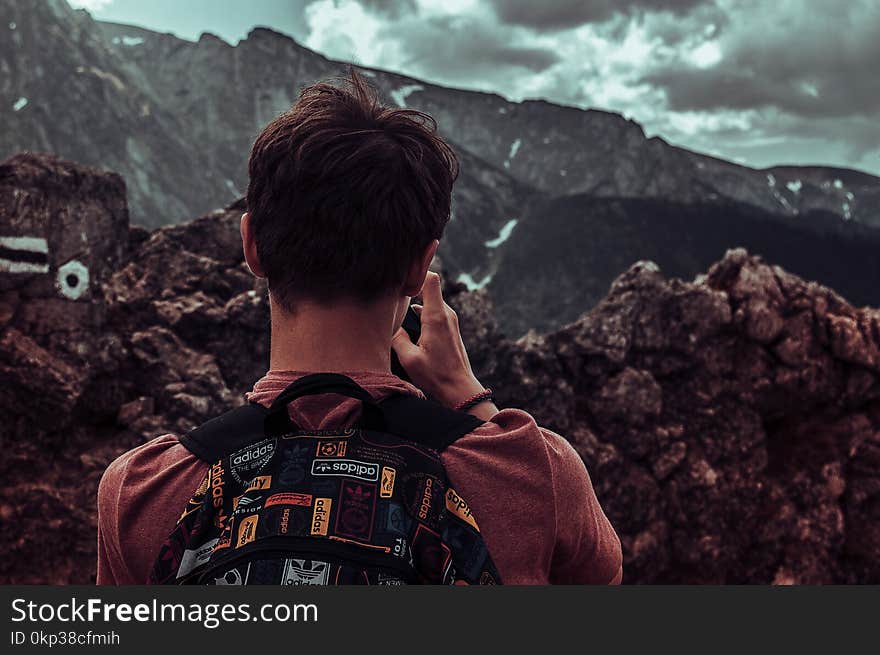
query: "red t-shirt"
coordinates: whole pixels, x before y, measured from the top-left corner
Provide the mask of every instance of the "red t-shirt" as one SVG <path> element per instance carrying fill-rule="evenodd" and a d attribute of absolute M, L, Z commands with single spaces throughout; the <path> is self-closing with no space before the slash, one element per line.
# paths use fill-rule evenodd
<path fill-rule="evenodd" d="M 600 507 L 583 462 L 568 442 L 555 433 L 539 427 L 528 413 L 514 409 L 504 409 L 483 425 L 445 449 L 441 457 L 455 490 L 469 503 L 504 584 L 536 584 L 559 583 L 606 584 L 615 577 L 621 566 L 620 540 Z M 119 456 L 105 471 L 98 490 L 98 584 L 145 584 L 160 545 L 172 530 L 184 506 L 206 475 L 208 465 L 186 450 L 173 435 L 165 434 Z M 336 395 L 302 397 L 290 405 L 291 418 L 304 429 L 343 428 L 352 425 L 360 412 L 360 402 Z M 396 391 L 423 395 L 418 389 L 388 372 L 345 372 L 378 400 Z M 302 372 L 271 371 L 257 383 L 247 398 L 267 405 Z"/>

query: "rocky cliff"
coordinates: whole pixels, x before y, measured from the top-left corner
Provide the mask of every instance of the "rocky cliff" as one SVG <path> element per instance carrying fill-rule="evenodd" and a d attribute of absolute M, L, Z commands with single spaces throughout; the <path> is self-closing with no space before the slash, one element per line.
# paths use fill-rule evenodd
<path fill-rule="evenodd" d="M 603 506 L 623 538 L 627 583 L 783 583 L 880 582 L 880 311 L 854 308 L 836 294 L 740 251 L 732 251 L 693 282 L 667 278 L 652 264 L 639 262 L 619 277 L 596 308 L 556 332 L 510 341 L 498 328 L 488 293 L 449 283 L 446 291 L 459 312 L 466 341 L 481 379 L 499 391 L 500 405 L 522 407 L 570 439 L 587 464 Z M 237 402 L 266 367 L 268 310 L 265 289 L 247 273 L 238 250 L 238 206 L 153 232 L 129 227 L 124 186 L 118 176 L 44 156 L 22 155 L 0 163 L 0 376 L 0 472 L 5 482 L 0 491 L 0 582 L 90 582 L 95 576 L 95 490 L 104 467 L 120 452 L 164 432 L 185 430 Z"/>

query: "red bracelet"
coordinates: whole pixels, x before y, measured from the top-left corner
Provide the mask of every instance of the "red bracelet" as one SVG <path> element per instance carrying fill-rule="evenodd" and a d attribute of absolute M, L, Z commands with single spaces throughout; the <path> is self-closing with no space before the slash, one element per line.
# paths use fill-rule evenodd
<path fill-rule="evenodd" d="M 489 400 L 494 400 L 494 395 L 491 389 L 487 388 L 482 391 L 477 393 L 463 401 L 457 404 L 454 408 L 457 411 L 466 411 L 483 402 Z"/>

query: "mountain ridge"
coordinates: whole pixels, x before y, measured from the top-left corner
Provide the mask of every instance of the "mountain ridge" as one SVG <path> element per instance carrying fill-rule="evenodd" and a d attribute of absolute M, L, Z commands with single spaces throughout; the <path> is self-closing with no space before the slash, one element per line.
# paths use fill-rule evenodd
<path fill-rule="evenodd" d="M 56 11 L 55 15 L 77 15 L 83 31 L 93 30 L 105 38 L 105 44 L 130 70 L 133 64 L 141 65 L 143 78 L 154 82 L 162 76 L 156 69 L 161 61 L 162 68 L 169 68 L 170 64 L 159 55 L 168 53 L 161 51 L 139 60 L 136 52 L 149 49 L 156 39 L 173 42 L 176 50 L 183 48 L 194 52 L 219 46 L 230 56 L 236 51 L 267 47 L 275 52 L 289 50 L 295 51 L 301 58 L 298 73 L 313 72 L 311 78 L 304 74 L 287 76 L 288 90 L 284 98 L 273 107 L 274 111 L 268 113 L 246 127 L 251 132 L 258 130 L 264 119 L 285 108 L 295 97 L 292 88 L 313 81 L 318 77 L 340 71 L 342 62 L 337 62 L 311 50 L 291 37 L 269 27 L 256 27 L 234 45 L 209 32 L 202 33 L 198 41 L 192 41 L 167 33 L 162 34 L 146 28 L 118 23 L 95 21 L 83 10 L 75 11 Z M 647 137 L 642 126 L 616 112 L 595 108 L 587 109 L 553 103 L 543 99 L 526 99 L 520 102 L 510 101 L 497 94 L 458 89 L 431 83 L 411 76 L 376 68 L 359 67 L 368 77 L 372 75 L 384 96 L 388 97 L 391 83 L 422 87 L 410 93 L 410 97 L 428 94 L 449 95 L 448 102 L 459 102 L 463 98 L 467 99 L 465 104 L 486 105 L 494 112 L 500 112 L 506 123 L 511 121 L 510 113 L 531 115 L 535 108 L 580 121 L 586 126 L 597 122 L 593 127 L 610 128 L 619 131 L 635 130 L 634 135 L 650 153 L 660 144 L 660 150 L 671 149 L 671 153 L 656 153 L 666 160 L 677 153 L 682 153 L 686 159 L 694 157 L 704 164 L 721 165 L 730 173 L 753 176 L 763 172 L 784 171 L 795 172 L 788 166 L 755 169 L 671 145 L 661 137 Z M 493 145 L 472 135 L 464 135 L 459 116 L 445 116 L 453 120 L 443 121 L 444 108 L 437 105 L 440 125 L 460 147 L 468 149 L 489 163 L 499 168 L 506 168 L 516 177 L 552 194 L 589 191 L 603 194 L 603 179 L 573 181 L 560 179 L 570 176 L 578 178 L 575 171 L 565 167 L 554 167 L 556 172 L 544 179 L 544 184 L 534 182 L 541 175 L 527 169 L 532 161 L 536 167 L 552 168 L 542 160 L 549 154 L 540 152 L 541 143 L 530 144 L 539 151 L 518 159 L 527 161 L 521 165 L 515 156 L 509 157 L 511 140 L 505 140 L 503 152 L 499 150 L 500 144 Z M 764 205 L 766 209 L 779 211 L 780 202 L 773 194 L 761 193 L 752 184 L 746 191 L 754 196 L 752 204 Z M 660 191 L 647 183 L 640 188 L 622 189 L 616 187 L 610 195 L 654 195 Z M 112 43 L 133 32 L 145 42 L 128 45 Z M 872 215 L 863 219 L 857 201 L 851 208 L 852 217 L 869 222 L 880 219 Z M 188 207 L 189 215 L 209 211 L 210 206 Z M 150 217 L 153 224 L 174 222 L 174 217 Z M 258 89 L 262 81 L 256 74 L 246 82 Z M 425 107 L 416 107 L 430 110 L 437 100 L 423 97 Z M 863 173 L 862 182 L 880 185 L 880 178 L 865 178 Z M 49 6 L 58 9 L 66 5 L 60 0 L 54 0 Z M 842 209 L 839 205 L 823 207 L 842 215 Z M 232 181 L 240 188 L 244 179 L 240 175 Z M 526 124 L 553 123 L 546 119 L 542 121 L 526 121 Z M 579 144 L 582 149 L 591 149 L 593 144 L 586 142 Z M 553 139 L 555 135 L 542 133 L 541 140 Z M 566 134 L 567 139 L 578 139 L 578 134 Z M 209 69 L 202 69 L 201 74 L 206 77 L 210 76 Z M 244 159 L 246 147 L 236 154 Z M 795 206 L 795 199 L 787 197 L 785 201 Z M 245 96 L 249 93 L 246 85 L 240 89 Z M 473 113 L 467 113 L 468 121 L 473 122 Z M 136 206 L 133 214 L 141 220 Z M 163 98 L 174 97 L 174 94 L 162 94 Z M 198 59 L 186 63 L 197 66 Z M 625 138 L 615 146 L 625 145 Z M 780 179 L 780 185 L 791 180 Z M 172 67 L 176 74 L 182 69 Z M 216 60 L 217 65 L 228 64 Z M 14 150 L 28 149 L 20 146 Z M 239 160 L 238 167 L 241 174 L 241 164 Z M 736 200 L 748 200 L 741 196 Z M 620 169 L 620 165 L 610 168 Z"/>
<path fill-rule="evenodd" d="M 253 140 L 264 124 L 291 105 L 303 85 L 343 72 L 346 67 L 269 28 L 256 27 L 235 46 L 206 31 L 196 42 L 138 27 L 94 21 L 85 10 L 73 10 L 62 0 L 42 1 L 24 4 L 0 0 L 0 31 L 8 30 L 12 38 L 0 41 L 0 67 L 11 71 L 0 80 L 0 115 L 8 127 L 0 133 L 0 157 L 23 151 L 44 151 L 122 174 L 126 181 L 133 222 L 150 227 L 173 224 L 239 199 L 246 185 L 246 158 Z M 445 87 L 390 71 L 358 67 L 387 103 L 420 109 L 432 114 L 463 160 L 450 222 L 439 254 L 450 274 L 474 287 L 493 283 L 496 296 L 514 304 L 499 310 L 521 328 L 524 308 L 516 308 L 516 272 L 502 269 L 515 258 L 516 230 L 541 230 L 541 215 L 524 213 L 558 198 L 630 198 L 705 208 L 694 220 L 711 223 L 713 203 L 724 200 L 758 208 L 771 221 L 801 222 L 806 233 L 814 232 L 813 222 L 846 235 L 852 223 L 880 228 L 880 178 L 857 171 L 826 167 L 780 167 L 754 169 L 668 144 L 661 136 L 647 136 L 642 125 L 615 112 L 559 105 L 535 98 L 514 103 L 497 94 Z M 635 260 L 647 257 L 639 238 L 608 243 L 609 249 L 630 252 Z M 569 229 L 581 240 L 588 224 L 574 211 Z M 845 266 L 848 252 L 825 252 L 829 265 Z M 761 241 L 761 232 L 778 228 L 754 222 L 748 241 Z M 566 286 L 577 283 L 577 267 L 559 271 Z M 599 287 L 607 287 L 622 268 L 597 278 Z M 716 260 L 721 254 L 715 247 L 699 256 L 702 263 Z M 513 237 L 499 240 L 502 230 L 514 220 Z M 858 299 L 851 287 L 837 287 L 842 294 Z M 544 295 L 556 293 L 551 286 L 537 290 Z M 594 294 L 581 297 L 586 304 L 599 297 Z M 745 245 L 730 241 L 725 248 Z M 694 276 L 703 266 L 687 270 Z M 833 276 L 817 280 L 830 284 Z"/>

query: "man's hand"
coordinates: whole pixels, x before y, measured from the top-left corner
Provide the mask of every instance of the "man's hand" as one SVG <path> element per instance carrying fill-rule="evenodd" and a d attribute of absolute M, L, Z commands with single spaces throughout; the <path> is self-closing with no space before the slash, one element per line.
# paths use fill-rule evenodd
<path fill-rule="evenodd" d="M 416 386 L 448 407 L 452 407 L 485 389 L 473 374 L 459 330 L 458 318 L 453 309 L 443 301 L 440 276 L 429 271 L 422 292 L 423 305 L 413 305 L 413 309 L 421 318 L 421 333 L 417 344 L 413 344 L 406 332 L 401 327 L 394 335 L 392 345 L 401 364 Z M 475 406 L 468 412 L 486 421 L 499 411 L 493 402 L 485 401 Z"/>

